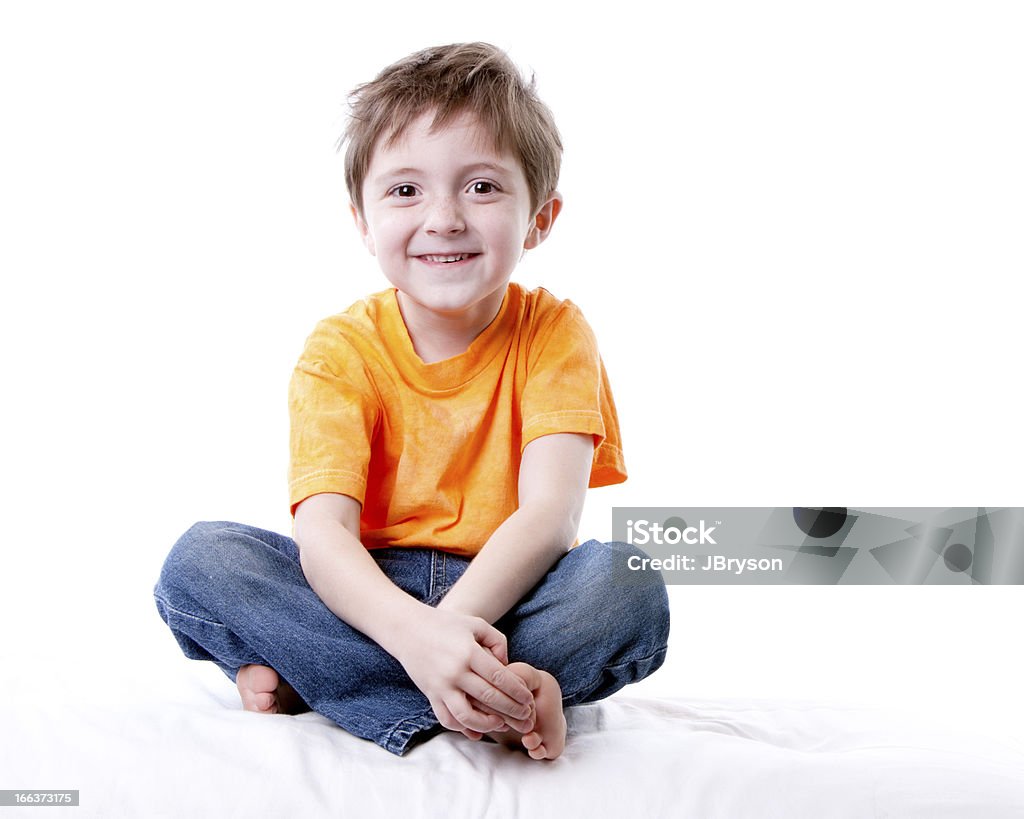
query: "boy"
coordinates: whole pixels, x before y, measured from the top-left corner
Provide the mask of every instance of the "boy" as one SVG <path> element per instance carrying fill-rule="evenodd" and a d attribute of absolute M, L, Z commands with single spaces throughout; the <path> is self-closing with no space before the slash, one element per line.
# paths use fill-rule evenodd
<path fill-rule="evenodd" d="M 550 113 L 502 52 L 483 43 L 428 49 L 401 60 L 355 91 L 347 139 L 346 179 L 357 229 L 392 286 L 316 326 L 292 377 L 290 490 L 295 540 L 236 523 L 198 523 L 174 545 L 155 590 L 158 609 L 188 657 L 213 660 L 236 682 L 245 709 L 273 713 L 313 709 L 398 755 L 442 728 L 522 746 L 535 759 L 554 759 L 566 744 L 565 706 L 599 699 L 655 671 L 664 660 L 668 629 L 667 595 L 656 572 L 627 587 L 610 584 L 612 566 L 636 551 L 622 544 L 574 544 L 586 488 L 625 480 L 615 408 L 592 333 L 576 307 L 540 289 L 528 292 L 508 281 L 520 257 L 546 239 L 562 207 L 557 185 L 562 147 Z"/>

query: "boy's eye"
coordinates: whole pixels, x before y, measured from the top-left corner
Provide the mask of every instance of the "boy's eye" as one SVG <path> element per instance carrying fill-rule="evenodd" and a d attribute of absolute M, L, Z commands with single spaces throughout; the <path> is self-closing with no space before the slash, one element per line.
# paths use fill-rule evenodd
<path fill-rule="evenodd" d="M 416 191 L 414 185 L 404 184 L 405 185 L 400 185 L 393 189 L 392 193 L 397 196 L 402 197 L 410 197 L 415 196 Z"/>
<path fill-rule="evenodd" d="M 485 181 L 476 181 L 471 187 L 472 192 L 478 194 L 488 194 L 494 192 L 495 188 L 493 183 Z"/>

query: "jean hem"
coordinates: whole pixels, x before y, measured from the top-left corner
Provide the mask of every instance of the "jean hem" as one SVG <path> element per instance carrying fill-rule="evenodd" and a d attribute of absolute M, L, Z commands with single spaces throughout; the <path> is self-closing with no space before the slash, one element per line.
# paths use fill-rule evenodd
<path fill-rule="evenodd" d="M 439 724 L 434 716 L 432 709 L 417 716 L 403 720 L 386 733 L 379 744 L 386 750 L 401 757 L 417 743 L 413 741 L 418 733 L 438 728 Z"/>
<path fill-rule="evenodd" d="M 667 645 L 651 654 L 604 667 L 599 675 L 589 686 L 584 686 L 568 696 L 563 694 L 563 703 L 565 707 L 598 701 L 612 695 L 630 683 L 645 679 L 661 667 L 667 655 Z M 610 673 L 620 683 L 612 689 L 592 699 L 586 699 L 586 692 L 591 692 L 598 688 L 604 675 Z M 629 668 L 642 669 L 641 673 L 635 675 L 630 679 L 622 679 L 620 671 Z M 585 699 L 578 699 L 582 695 Z"/>

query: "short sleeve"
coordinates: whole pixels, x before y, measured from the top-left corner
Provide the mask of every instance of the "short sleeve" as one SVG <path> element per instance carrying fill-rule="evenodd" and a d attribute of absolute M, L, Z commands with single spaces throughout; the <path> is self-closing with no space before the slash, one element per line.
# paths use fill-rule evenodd
<path fill-rule="evenodd" d="M 626 479 L 618 419 L 607 375 L 600 357 L 595 336 L 579 309 L 570 302 L 562 302 L 552 318 L 538 333 L 528 354 L 528 372 L 521 403 L 522 429 L 522 447 L 542 435 L 568 432 L 594 435 L 595 450 L 589 486 L 594 487 L 620 483 Z"/>
<path fill-rule="evenodd" d="M 293 373 L 289 388 L 290 435 L 289 494 L 292 515 L 300 502 L 313 495 L 326 492 L 350 495 L 362 504 L 365 499 L 367 479 L 374 430 L 379 416 L 379 404 L 362 359 L 335 323 L 327 320 L 320 323 L 309 338 Z"/>

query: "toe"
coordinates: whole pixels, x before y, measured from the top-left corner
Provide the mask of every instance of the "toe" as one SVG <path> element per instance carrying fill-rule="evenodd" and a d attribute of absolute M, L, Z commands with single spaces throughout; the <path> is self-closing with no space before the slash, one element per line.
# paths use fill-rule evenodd
<path fill-rule="evenodd" d="M 539 747 L 542 747 L 543 739 L 541 735 L 535 732 L 529 732 L 531 733 L 524 734 L 521 740 L 522 744 L 527 750 L 532 752 Z"/>
<path fill-rule="evenodd" d="M 246 667 L 246 675 L 245 682 L 252 690 L 260 692 L 271 692 L 275 690 L 279 684 L 280 680 L 279 676 L 275 670 L 267 666 L 257 665 L 251 665 Z"/>
<path fill-rule="evenodd" d="M 548 759 L 548 754 L 544 745 L 540 743 L 536 748 L 528 750 L 529 757 L 538 760 Z"/>

